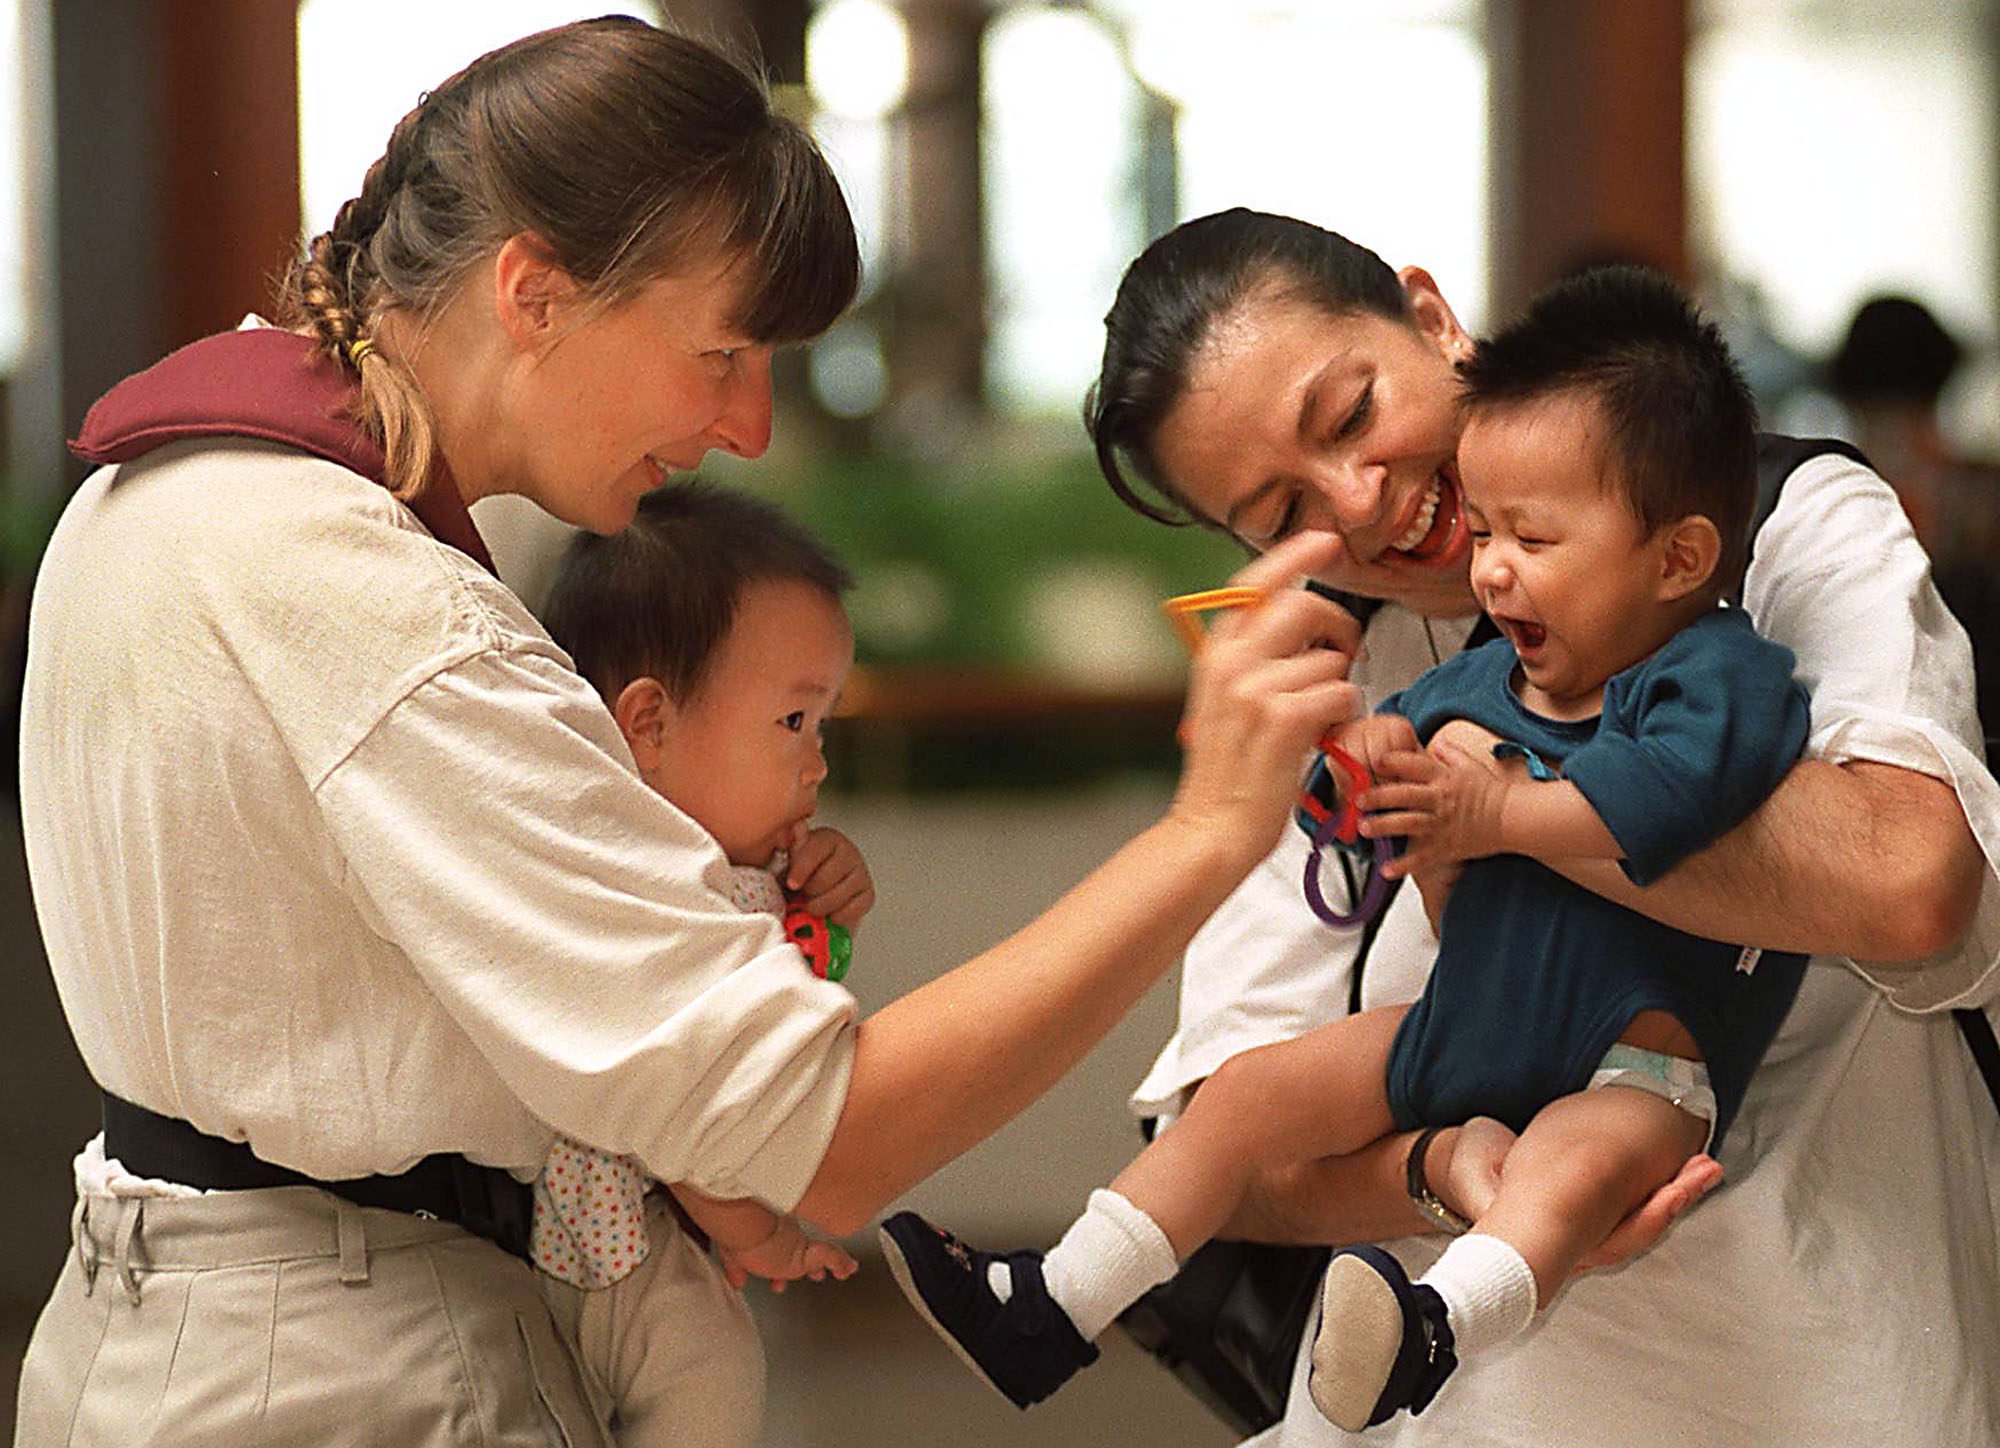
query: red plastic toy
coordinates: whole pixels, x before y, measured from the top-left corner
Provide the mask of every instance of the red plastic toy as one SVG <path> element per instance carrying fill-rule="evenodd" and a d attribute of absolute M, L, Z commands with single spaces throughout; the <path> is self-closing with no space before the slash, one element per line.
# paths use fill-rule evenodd
<path fill-rule="evenodd" d="M 815 976 L 832 981 L 841 981 L 848 972 L 852 956 L 852 940 L 850 932 L 843 926 L 830 922 L 799 907 L 792 907 L 783 918 L 783 925 L 789 938 L 802 951 Z"/>

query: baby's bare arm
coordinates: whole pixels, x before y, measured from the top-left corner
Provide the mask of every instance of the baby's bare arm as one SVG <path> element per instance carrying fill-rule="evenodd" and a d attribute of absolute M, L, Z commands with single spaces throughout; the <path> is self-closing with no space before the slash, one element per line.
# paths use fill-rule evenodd
<path fill-rule="evenodd" d="M 762 1203 L 750 1198 L 726 1199 L 709 1196 L 682 1182 L 668 1187 L 698 1227 L 721 1249 L 740 1250 L 752 1247 L 769 1238 L 784 1219 Z"/>
<path fill-rule="evenodd" d="M 1548 859 L 1547 864 L 1586 888 L 1679 930 L 1779 949 L 1875 962 L 1919 961 L 1956 944 L 1975 912 L 1987 868 L 1951 784 L 1905 769 L 1857 760 L 1840 765 L 1803 759 L 1748 819 L 1647 887 L 1635 886 L 1614 863 L 1601 859 Z M 1454 723 L 1439 733 L 1462 730 L 1489 746 L 1496 738 L 1473 725 Z"/>
<path fill-rule="evenodd" d="M 1367 792 L 1361 804 L 1371 813 L 1363 832 L 1371 836 L 1403 836 L 1408 840 L 1403 856 L 1387 870 L 1391 877 L 1416 873 L 1505 852 L 1543 859 L 1621 859 L 1623 852 L 1583 793 L 1567 781 L 1530 779 L 1519 762 L 1494 760 L 1484 731 L 1454 722 L 1440 729 L 1425 752 L 1398 751 L 1383 757 L 1376 773 L 1388 780 Z"/>

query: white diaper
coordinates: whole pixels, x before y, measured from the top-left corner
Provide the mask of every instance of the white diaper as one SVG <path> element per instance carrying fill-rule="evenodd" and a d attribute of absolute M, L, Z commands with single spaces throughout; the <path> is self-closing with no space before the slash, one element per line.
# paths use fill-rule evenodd
<path fill-rule="evenodd" d="M 1638 1089 L 1654 1094 L 1707 1123 L 1709 1132 L 1703 1143 L 1704 1151 L 1712 1143 L 1718 1105 L 1710 1083 L 1709 1071 L 1705 1063 L 1643 1049 L 1620 1042 L 1612 1044 L 1589 1081 L 1586 1089 L 1616 1086 Z"/>

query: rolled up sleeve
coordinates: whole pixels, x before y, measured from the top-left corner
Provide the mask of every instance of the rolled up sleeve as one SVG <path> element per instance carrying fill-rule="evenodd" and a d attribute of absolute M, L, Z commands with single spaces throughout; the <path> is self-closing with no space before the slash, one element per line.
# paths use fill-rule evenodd
<path fill-rule="evenodd" d="M 639 781 L 609 714 L 554 650 L 481 651 L 419 682 L 314 786 L 331 834 L 344 858 L 347 891 L 374 928 L 406 954 L 427 989 L 525 1108 L 550 1126 L 608 1151 L 635 1154 L 653 1175 L 724 1197 L 752 1196 L 786 1210 L 806 1191 L 846 1099 L 857 1007 L 846 989 L 814 977 L 774 919 L 740 913 L 726 899 L 728 863 L 709 836 Z"/>
<path fill-rule="evenodd" d="M 1984 762 L 1969 641 L 1936 592 L 1926 557 L 1892 491 L 1871 471 L 1842 458 L 1823 455 L 1804 464 L 1788 479 L 1779 505 L 1759 535 L 1744 601 L 1764 635 L 1793 649 L 1813 703 L 1807 755 L 1833 763 L 1874 762 L 1929 775 L 1951 785 L 1985 859 L 1985 877 L 1973 924 L 1955 947 L 1919 963 L 1851 963 L 1900 1008 L 1925 1012 L 1987 1002 L 2000 990 L 2000 790 Z"/>

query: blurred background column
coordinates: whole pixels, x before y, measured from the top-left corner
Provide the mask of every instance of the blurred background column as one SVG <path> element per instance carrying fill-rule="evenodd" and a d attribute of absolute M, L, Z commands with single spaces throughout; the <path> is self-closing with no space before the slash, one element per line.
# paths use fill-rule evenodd
<path fill-rule="evenodd" d="M 300 228 L 295 7 L 270 0 L 87 0 L 47 7 L 55 219 L 53 243 L 59 302 L 42 362 L 59 380 L 59 428 L 73 433 L 89 404 L 111 384 L 177 345 L 234 324 L 248 311 L 268 306 L 271 278 L 290 261 Z"/>
<path fill-rule="evenodd" d="M 51 350 L 41 359 L 57 380 L 55 427 L 59 437 L 74 430 L 90 400 L 125 374 L 156 359 L 164 330 L 158 323 L 165 287 L 159 245 L 159 157 L 164 146 L 155 105 L 162 65 L 154 5 L 147 0 L 88 0 L 84 3 L 48 5 L 51 133 L 46 139 L 53 163 L 55 310 Z M 77 464 L 67 472 L 72 482 L 83 473 Z"/>
<path fill-rule="evenodd" d="M 675 28 L 690 34 L 724 39 L 758 57 L 770 81 L 777 86 L 803 85 L 805 75 L 805 36 L 814 0 L 675 0 L 666 8 Z"/>
<path fill-rule="evenodd" d="M 981 173 L 981 45 L 989 14 L 985 0 L 901 0 L 899 7 L 907 27 L 909 68 L 897 147 L 901 215 L 897 218 L 893 318 L 886 340 L 892 404 L 903 414 L 901 425 L 915 430 L 942 423 L 948 431 L 983 410 L 986 328 L 986 260 Z"/>
<path fill-rule="evenodd" d="M 1643 262 L 1689 281 L 1684 139 L 1685 63 L 1689 31 L 1687 0 L 1488 0 L 1493 128 L 1492 236 L 1493 316 L 1509 316 L 1539 289 L 1582 262 L 1619 259 Z"/>
<path fill-rule="evenodd" d="M 164 302 L 164 342 L 169 348 L 236 325 L 247 312 L 268 310 L 272 278 L 286 270 L 298 245 L 301 227 L 296 6 L 271 0 L 157 0 L 144 6 L 159 30 L 160 245 L 150 274 L 140 277 Z"/>

